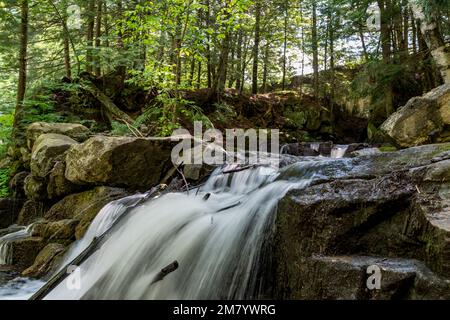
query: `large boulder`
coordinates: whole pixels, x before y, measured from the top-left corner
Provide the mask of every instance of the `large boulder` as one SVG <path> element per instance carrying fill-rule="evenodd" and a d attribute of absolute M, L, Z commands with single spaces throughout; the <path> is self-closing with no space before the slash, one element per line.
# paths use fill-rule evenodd
<path fill-rule="evenodd" d="M 141 189 L 145 189 L 157 184 L 161 178 L 161 174 L 167 162 L 170 161 L 170 155 L 171 149 L 169 143 L 155 140 L 140 138 L 95 136 L 84 143 L 79 145 L 73 145 L 68 152 L 66 158 L 66 178 L 73 183 L 83 185 L 103 185 L 134 188 Z"/>
<path fill-rule="evenodd" d="M 335 299 L 438 298 L 449 297 L 450 261 L 450 184 L 448 180 L 450 152 L 448 144 L 412 148 L 397 152 L 368 155 L 334 163 L 327 162 L 321 167 L 315 163 L 314 172 L 319 176 L 310 186 L 291 190 L 278 204 L 273 247 L 274 282 L 277 298 L 299 299 L 324 298 Z M 387 273 L 384 284 L 388 286 L 385 291 L 368 292 L 364 284 L 366 266 L 374 263 L 383 268 L 383 262 L 396 258 L 402 259 Z M 308 168 L 303 165 L 287 169 L 281 176 L 285 178 L 295 175 L 308 173 Z M 428 271 L 409 261 L 418 260 Z"/>
<path fill-rule="evenodd" d="M 82 187 L 73 183 L 66 179 L 65 175 L 65 171 L 66 167 L 65 163 L 61 161 L 58 161 L 48 175 L 47 192 L 48 199 L 58 199 L 64 196 L 81 191 Z"/>
<path fill-rule="evenodd" d="M 40 278 L 50 273 L 55 270 L 61 260 L 66 248 L 64 245 L 57 243 L 50 243 L 41 250 L 37 256 L 35 260 L 33 265 L 21 273 L 25 277 Z"/>
<path fill-rule="evenodd" d="M 75 232 L 76 238 L 79 239 L 82 237 L 92 221 L 101 209 L 107 204 L 113 201 L 127 196 L 128 194 L 124 189 L 108 187 L 97 187 L 92 190 L 67 196 L 56 204 L 45 214 L 44 218 L 49 221 L 57 221 L 70 219 L 79 221 L 76 227 Z"/>
<path fill-rule="evenodd" d="M 286 296 L 293 299 L 337 300 L 341 299 L 350 300 L 386 300 L 411 299 L 450 299 L 450 281 L 440 278 L 431 272 L 423 263 L 414 260 L 390 258 L 381 258 L 361 256 L 314 256 L 305 259 L 299 267 L 298 284 L 293 292 L 278 292 L 280 297 Z M 380 272 L 380 286 L 377 290 L 368 286 L 369 276 L 373 273 L 370 268 L 375 266 Z"/>
<path fill-rule="evenodd" d="M 64 135 L 69 137 L 79 142 L 83 142 L 89 137 L 90 133 L 89 129 L 81 124 L 71 123 L 55 123 L 37 122 L 30 125 L 27 130 L 27 140 L 28 146 L 31 151 L 35 142 L 39 137 L 40 135 L 45 134 L 52 133 Z"/>
<path fill-rule="evenodd" d="M 446 142 L 450 141 L 450 134 L 449 130 L 450 122 L 450 83 L 437 88 L 421 97 L 416 97 L 412 99 L 403 107 L 388 118 L 385 123 L 381 126 L 381 130 L 386 134 L 400 147 L 408 147 L 415 146 L 432 142 Z"/>
<path fill-rule="evenodd" d="M 77 142 L 70 137 L 58 134 L 42 134 L 36 141 L 33 148 L 30 165 L 32 174 L 36 177 L 45 178 L 53 168 L 59 157 L 63 155 L 72 145 L 77 144 Z"/>

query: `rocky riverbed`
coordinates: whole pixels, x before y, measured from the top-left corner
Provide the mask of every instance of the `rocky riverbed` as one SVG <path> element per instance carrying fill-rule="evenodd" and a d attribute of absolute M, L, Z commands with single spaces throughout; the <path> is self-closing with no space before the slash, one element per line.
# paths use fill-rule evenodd
<path fill-rule="evenodd" d="M 266 296 L 287 299 L 397 299 L 450 298 L 450 259 L 450 144 L 439 144 L 416 147 L 394 152 L 385 152 L 360 144 L 351 145 L 336 153 L 336 146 L 328 143 L 286 145 L 284 160 L 286 167 L 280 173 L 279 179 L 295 181 L 307 174 L 315 177 L 310 187 L 290 191 L 279 203 L 269 249 L 265 276 L 270 284 L 265 290 Z M 163 181 L 169 183 L 173 173 L 170 157 L 171 144 L 169 140 L 91 135 L 88 129 L 76 124 L 47 124 L 40 123 L 29 126 L 27 146 L 22 148 L 20 156 L 27 171 L 20 172 L 11 180 L 12 198 L 0 200 L 0 237 L 20 229 L 11 225 L 30 226 L 24 235 L 8 243 L 8 266 L 2 265 L 0 271 L 0 285 L 19 276 L 28 278 L 47 279 L 55 271 L 71 244 L 82 237 L 101 208 L 112 201 L 137 192 L 146 191 Z M 367 267 L 375 264 L 381 268 L 385 285 L 379 290 L 368 290 L 365 283 Z M 195 184 L 208 173 L 208 168 L 185 166 L 184 172 L 188 182 Z M 170 187 L 183 186 L 182 178 L 174 178 Z M 332 153 L 345 157 L 341 159 L 331 159 Z M 311 166 L 296 165 L 311 160 Z"/>

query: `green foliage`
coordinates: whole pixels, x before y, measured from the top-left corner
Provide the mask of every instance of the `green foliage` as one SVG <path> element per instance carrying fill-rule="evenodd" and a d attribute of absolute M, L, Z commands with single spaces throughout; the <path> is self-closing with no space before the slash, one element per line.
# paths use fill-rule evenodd
<path fill-rule="evenodd" d="M 0 198 L 4 198 L 9 196 L 10 192 L 8 182 L 9 184 L 9 182 L 11 171 L 9 168 L 3 168 L 5 169 L 0 169 Z"/>
<path fill-rule="evenodd" d="M 215 107 L 215 111 L 212 116 L 215 120 L 222 123 L 226 123 L 228 121 L 237 117 L 236 111 L 235 111 L 234 107 L 225 102 L 219 102 L 214 105 Z"/>
<path fill-rule="evenodd" d="M 0 159 L 3 159 L 6 154 L 8 146 L 10 143 L 13 122 L 15 117 L 11 114 L 1 114 L 0 117 Z"/>
<path fill-rule="evenodd" d="M 131 132 L 129 128 L 126 124 L 115 121 L 114 120 L 111 124 L 112 127 L 111 134 L 115 136 L 124 136 L 130 134 Z"/>
<path fill-rule="evenodd" d="M 362 71 L 356 76 L 351 85 L 352 89 L 352 96 L 356 98 L 372 97 L 372 101 L 375 103 L 383 99 L 387 88 L 391 87 L 395 84 L 403 83 L 407 79 L 406 75 L 408 72 L 408 66 L 404 65 L 386 64 L 380 61 L 371 61 L 365 65 Z"/>

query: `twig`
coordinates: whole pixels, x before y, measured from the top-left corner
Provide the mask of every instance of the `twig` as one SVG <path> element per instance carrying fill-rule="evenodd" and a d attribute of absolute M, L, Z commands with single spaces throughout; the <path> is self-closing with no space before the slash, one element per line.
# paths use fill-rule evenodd
<path fill-rule="evenodd" d="M 180 165 L 176 167 L 176 169 L 180 175 L 181 175 L 183 180 L 185 184 L 187 195 L 189 195 L 189 185 L 186 178 L 185 177 L 183 173 L 183 172 L 178 168 L 184 164 L 182 162 Z"/>

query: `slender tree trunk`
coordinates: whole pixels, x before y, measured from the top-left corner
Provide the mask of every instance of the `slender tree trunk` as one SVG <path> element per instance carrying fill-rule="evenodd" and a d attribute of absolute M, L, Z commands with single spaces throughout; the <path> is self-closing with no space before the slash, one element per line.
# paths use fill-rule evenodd
<path fill-rule="evenodd" d="M 268 41 L 267 40 L 265 47 L 264 54 L 264 58 L 263 77 L 263 83 L 262 85 L 263 89 L 263 93 L 269 92 L 268 91 L 268 83 L 267 85 L 268 75 L 269 64 L 270 58 L 269 60 L 270 45 Z"/>
<path fill-rule="evenodd" d="M 236 56 L 237 54 L 236 60 L 237 58 L 236 77 L 236 89 L 240 91 L 241 86 L 242 68 L 243 63 L 242 62 L 242 54 L 243 38 L 243 34 L 242 30 L 239 30 L 237 45 L 237 51 Z"/>
<path fill-rule="evenodd" d="M 364 59 L 365 57 L 365 62 L 369 61 L 369 55 L 368 53 L 366 44 L 363 31 L 362 26 L 363 25 L 359 24 L 358 29 L 359 34 L 361 42 L 361 44 L 363 49 Z"/>
<path fill-rule="evenodd" d="M 318 46 L 317 23 L 317 4 L 314 0 L 313 2 L 312 15 L 313 15 L 312 24 L 312 38 L 313 60 L 313 73 L 314 71 L 313 80 L 313 86 L 315 97 L 318 102 L 319 98 L 319 71 L 318 50 Z"/>
<path fill-rule="evenodd" d="M 94 37 L 95 15 L 95 0 L 89 0 L 88 6 L 88 10 L 87 15 L 88 15 L 87 34 L 87 38 L 86 61 L 86 70 L 88 73 L 92 73 L 93 69 L 93 51 L 92 49 L 94 45 Z"/>
<path fill-rule="evenodd" d="M 95 37 L 95 45 L 97 52 L 95 60 L 95 75 L 98 77 L 102 76 L 101 75 L 101 63 L 99 53 L 98 55 L 101 45 L 101 37 L 102 17 L 102 13 L 103 5 L 102 0 L 98 0 L 97 7 L 97 11 Z"/>
<path fill-rule="evenodd" d="M 287 45 L 288 27 L 289 15 L 288 17 L 289 6 L 289 2 L 285 0 L 284 7 L 285 5 L 284 20 L 284 28 L 283 53 L 283 64 L 282 85 L 283 92 L 286 88 L 286 77 L 287 57 Z"/>
<path fill-rule="evenodd" d="M 425 13 L 425 9 L 415 0 L 409 0 L 413 13 L 415 18 L 420 21 L 420 29 L 426 43 L 431 52 L 431 54 L 445 83 L 450 83 L 450 50 L 446 46 L 443 38 L 438 26 L 438 24 L 435 18 L 432 14 L 428 15 Z"/>
<path fill-rule="evenodd" d="M 196 61 L 195 57 L 192 57 L 190 68 L 189 79 L 189 86 L 192 87 L 193 85 L 195 70 L 196 65 Z"/>
<path fill-rule="evenodd" d="M 378 4 L 381 12 L 381 26 L 380 30 L 381 34 L 381 44 L 382 50 L 383 62 L 387 65 L 391 64 L 391 44 L 390 21 L 388 15 L 391 8 L 389 0 L 378 0 Z M 393 99 L 392 86 L 388 83 L 385 92 L 385 112 L 386 118 L 390 116 L 394 111 L 393 104 Z"/>
<path fill-rule="evenodd" d="M 15 133 L 18 128 L 23 116 L 23 104 L 25 97 L 27 77 L 27 60 L 28 38 L 29 12 L 29 4 L 28 0 L 21 0 L 20 4 L 21 12 L 20 35 L 19 65 L 18 87 L 16 107 L 14 121 L 14 125 Z"/>
<path fill-rule="evenodd" d="M 70 79 L 72 78 L 71 66 L 70 51 L 70 41 L 69 36 L 67 32 L 67 30 L 65 26 L 66 24 L 66 20 L 64 20 L 63 25 L 63 31 L 62 29 L 63 35 L 64 57 L 64 61 L 66 74 L 66 77 Z"/>
<path fill-rule="evenodd" d="M 260 38 L 260 34 L 261 6 L 261 0 L 256 0 L 255 7 L 255 19 L 256 17 L 255 26 L 254 44 L 253 51 L 253 63 L 252 86 L 252 93 L 257 95 L 258 91 L 258 66 L 259 52 Z"/>
<path fill-rule="evenodd" d="M 122 55 L 125 51 L 125 47 L 123 38 L 124 34 L 123 33 L 123 24 L 122 20 L 123 16 L 122 17 L 123 11 L 122 0 L 117 0 L 116 3 L 118 14 L 118 18 L 117 27 L 118 31 L 117 33 L 118 37 L 117 42 L 117 46 L 120 54 Z M 119 78 L 120 83 L 119 84 L 119 89 L 120 91 L 124 89 L 127 70 L 126 65 L 122 64 L 117 67 L 117 71 Z"/>
<path fill-rule="evenodd" d="M 200 61 L 198 62 L 198 66 L 197 83 L 197 89 L 200 89 L 201 87 L 201 83 L 202 67 L 202 62 Z"/>

